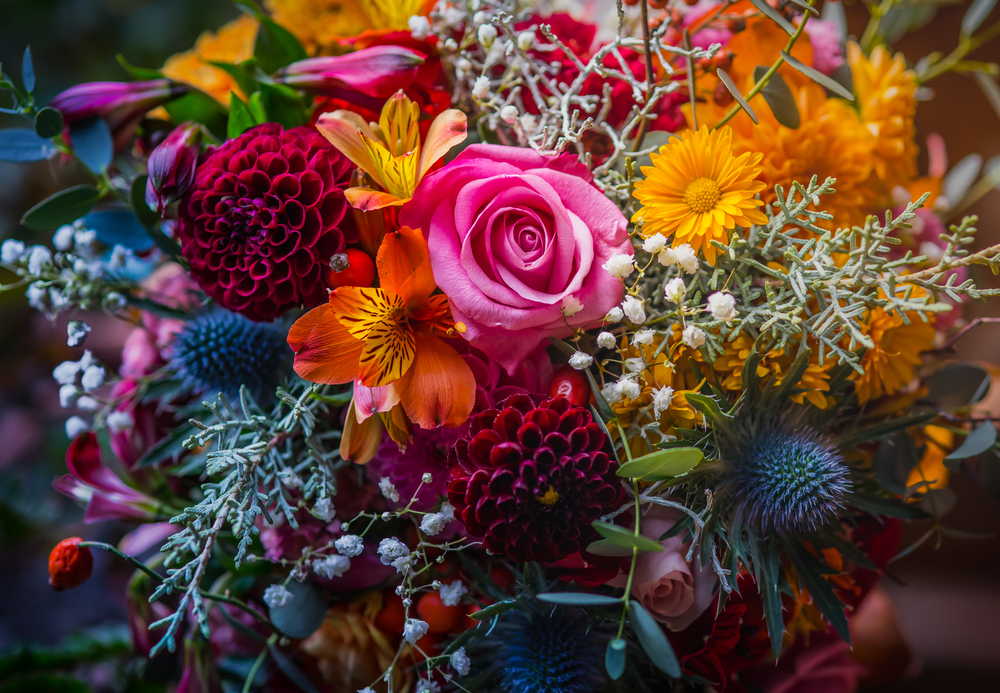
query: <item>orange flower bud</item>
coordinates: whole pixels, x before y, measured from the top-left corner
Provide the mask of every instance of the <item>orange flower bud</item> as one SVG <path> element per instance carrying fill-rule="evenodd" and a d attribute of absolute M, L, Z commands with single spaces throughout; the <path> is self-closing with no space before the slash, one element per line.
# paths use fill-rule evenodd
<path fill-rule="evenodd" d="M 74 588 L 82 584 L 90 578 L 93 570 L 93 556 L 89 547 L 78 545 L 83 541 L 79 536 L 65 539 L 57 544 L 50 553 L 49 562 L 50 584 L 55 591 Z"/>

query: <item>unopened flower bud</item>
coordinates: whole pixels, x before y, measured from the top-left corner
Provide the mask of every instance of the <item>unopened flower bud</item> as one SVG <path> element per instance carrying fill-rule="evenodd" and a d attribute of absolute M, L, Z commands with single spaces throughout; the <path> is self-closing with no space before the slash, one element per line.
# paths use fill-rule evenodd
<path fill-rule="evenodd" d="M 498 35 L 496 28 L 490 24 L 483 24 L 479 27 L 478 34 L 478 39 L 480 43 L 484 48 L 488 49 L 492 46 Z"/>
<path fill-rule="evenodd" d="M 201 142 L 202 130 L 198 123 L 188 121 L 175 128 L 150 154 L 147 167 L 149 175 L 145 193 L 146 204 L 162 216 L 167 206 L 184 195 L 194 182 Z"/>
<path fill-rule="evenodd" d="M 517 108 L 512 105 L 507 105 L 500 110 L 500 117 L 506 124 L 513 125 L 519 120 L 519 114 Z"/>
<path fill-rule="evenodd" d="M 71 537 L 63 540 L 56 545 L 50 553 L 48 567 L 50 576 L 49 583 L 55 591 L 75 588 L 85 582 L 91 577 L 93 569 L 93 556 L 89 547 L 79 545 L 83 540 L 79 537 Z"/>
<path fill-rule="evenodd" d="M 517 36 L 517 45 L 522 51 L 526 51 L 532 48 L 534 44 L 535 38 L 534 32 L 526 31 Z"/>

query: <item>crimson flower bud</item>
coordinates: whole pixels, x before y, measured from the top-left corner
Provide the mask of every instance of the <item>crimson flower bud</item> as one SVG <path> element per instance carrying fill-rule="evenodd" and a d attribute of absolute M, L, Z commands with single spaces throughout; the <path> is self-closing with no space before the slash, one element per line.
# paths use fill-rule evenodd
<path fill-rule="evenodd" d="M 54 547 L 49 556 L 49 564 L 50 584 L 55 591 L 75 588 L 88 580 L 91 576 L 93 568 L 93 556 L 89 547 L 78 546 L 83 540 L 79 537 L 73 537 L 62 540 Z"/>
<path fill-rule="evenodd" d="M 199 156 L 202 133 L 201 126 L 189 120 L 175 128 L 151 153 L 148 162 L 148 178 L 145 196 L 147 205 L 162 215 L 167 206 L 184 195 L 194 181 Z"/>

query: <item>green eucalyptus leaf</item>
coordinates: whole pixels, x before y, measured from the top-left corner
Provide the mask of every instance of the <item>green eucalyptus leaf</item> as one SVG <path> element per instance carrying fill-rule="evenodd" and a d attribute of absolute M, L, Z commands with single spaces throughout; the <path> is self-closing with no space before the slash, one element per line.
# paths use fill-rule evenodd
<path fill-rule="evenodd" d="M 538 594 L 536 598 L 549 603 L 564 605 L 591 606 L 616 604 L 622 601 L 618 598 L 601 594 L 581 592 L 548 592 Z"/>
<path fill-rule="evenodd" d="M 872 464 L 875 478 L 884 489 L 894 494 L 903 494 L 908 476 L 917 462 L 916 448 L 910 435 L 904 431 L 896 433 L 881 441 L 875 453 Z"/>
<path fill-rule="evenodd" d="M 44 107 L 37 112 L 34 122 L 35 132 L 41 137 L 46 139 L 54 137 L 62 132 L 64 123 L 62 115 L 57 109 L 50 107 Z"/>
<path fill-rule="evenodd" d="M 672 678 L 681 678 L 681 668 L 676 656 L 662 628 L 644 608 L 638 601 L 632 600 L 629 605 L 629 620 L 637 635 L 641 646 L 656 667 Z"/>
<path fill-rule="evenodd" d="M 595 520 L 592 525 L 597 532 L 608 541 L 620 547 L 637 550 L 641 552 L 663 552 L 662 544 L 640 534 L 638 536 L 631 530 L 609 523 Z"/>
<path fill-rule="evenodd" d="M 647 481 L 659 481 L 679 476 L 686 473 L 698 465 L 704 459 L 701 449 L 690 447 L 681 448 L 672 448 L 655 451 L 621 465 L 616 472 L 618 476 L 626 478 L 637 478 Z"/>
<path fill-rule="evenodd" d="M 616 416 L 604 396 L 591 370 L 589 368 L 585 370 L 587 376 L 600 418 L 605 422 L 615 421 Z"/>
<path fill-rule="evenodd" d="M 767 84 L 762 88 L 761 93 L 779 124 L 792 129 L 796 129 L 800 126 L 801 120 L 794 96 L 779 72 L 775 72 L 768 80 Z M 757 66 L 754 71 L 755 82 L 762 78 L 769 68 L 764 66 Z"/>
<path fill-rule="evenodd" d="M 469 614 L 469 618 L 476 621 L 484 621 L 510 610 L 515 605 L 517 600 L 513 599 L 508 599 L 493 604 L 484 608 L 479 611 Z"/>
<path fill-rule="evenodd" d="M 972 431 L 968 435 L 962 445 L 947 456 L 945 460 L 958 460 L 973 457 L 981 454 L 993 447 L 997 440 L 997 432 L 996 425 L 990 421 L 984 421 Z"/>
<path fill-rule="evenodd" d="M 990 386 L 991 378 L 986 370 L 974 364 L 959 362 L 953 362 L 942 366 L 924 378 L 924 385 L 929 389 L 922 401 L 932 402 L 944 409 L 957 409 L 976 403 L 984 397 Z"/>
<path fill-rule="evenodd" d="M 790 36 L 795 32 L 795 28 L 777 10 L 772 7 L 764 0 L 751 0 L 752 4 L 761 12 L 777 24 Z"/>
<path fill-rule="evenodd" d="M 114 154 L 114 144 L 111 131 L 106 121 L 97 115 L 83 120 L 75 122 L 70 125 L 70 133 L 72 149 L 76 155 L 89 170 L 95 173 L 100 173 L 111 164 Z"/>
<path fill-rule="evenodd" d="M 22 60 L 22 82 L 25 92 L 31 94 L 35 91 L 36 81 L 35 74 L 30 46 L 26 46 Z"/>
<path fill-rule="evenodd" d="M 851 101 L 855 100 L 854 95 L 842 85 L 838 82 L 811 67 L 806 65 L 782 49 L 780 54 L 785 61 L 795 69 L 823 87 L 844 99 Z"/>
<path fill-rule="evenodd" d="M 620 638 L 613 638 L 608 644 L 606 651 L 605 662 L 606 671 L 612 680 L 617 680 L 621 678 L 624 672 L 626 663 L 626 641 Z"/>
<path fill-rule="evenodd" d="M 37 230 L 54 230 L 63 225 L 68 224 L 84 216 L 90 211 L 100 198 L 98 189 L 91 185 L 77 185 L 59 192 L 42 201 L 27 211 L 21 219 L 21 223 L 26 227 Z"/>
<path fill-rule="evenodd" d="M 717 74 L 721 81 L 740 106 L 752 120 L 754 124 L 758 124 L 759 120 L 756 114 L 752 108 L 743 97 L 739 89 L 726 72 L 722 68 L 717 68 Z"/>
<path fill-rule="evenodd" d="M 51 158 L 58 153 L 57 148 L 49 141 L 39 136 L 35 130 L 23 128 L 0 129 L 0 161 L 20 163 L 44 160 Z"/>
<path fill-rule="evenodd" d="M 962 19 L 961 26 L 961 36 L 968 37 L 972 35 L 989 15 L 997 4 L 997 0 L 973 0 Z"/>
<path fill-rule="evenodd" d="M 257 124 L 249 109 L 246 105 L 234 92 L 230 92 L 230 99 L 229 116 L 227 126 L 227 138 L 232 139 L 240 136 L 247 130 L 253 127 Z"/>
<path fill-rule="evenodd" d="M 613 542 L 606 539 L 602 539 L 591 543 L 587 546 L 586 551 L 594 555 L 609 557 L 626 557 L 632 555 L 632 549 Z"/>
<path fill-rule="evenodd" d="M 326 614 L 327 604 L 325 592 L 317 586 L 309 582 L 300 583 L 291 579 L 285 587 L 294 597 L 284 606 L 269 608 L 270 619 L 283 634 L 296 639 L 307 637 L 313 633 L 321 626 Z"/>

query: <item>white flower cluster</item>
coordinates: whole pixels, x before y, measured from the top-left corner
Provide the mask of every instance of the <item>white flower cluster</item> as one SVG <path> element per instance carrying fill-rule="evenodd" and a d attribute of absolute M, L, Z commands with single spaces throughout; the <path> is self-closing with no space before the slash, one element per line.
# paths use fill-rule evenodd
<path fill-rule="evenodd" d="M 377 551 L 380 557 L 381 562 L 385 565 L 392 565 L 399 573 L 404 575 L 408 574 L 414 562 L 414 558 L 407 546 L 394 537 L 389 537 L 381 540 Z"/>
<path fill-rule="evenodd" d="M 106 371 L 95 359 L 89 350 L 85 350 L 79 361 L 64 361 L 53 370 L 53 377 L 60 386 L 59 395 L 60 405 L 64 408 L 74 408 L 87 412 L 96 412 L 104 406 L 93 394 L 105 384 Z M 106 416 L 107 423 L 112 432 L 120 432 L 130 429 L 134 422 L 131 414 L 126 411 L 113 411 Z M 73 438 L 90 428 L 90 424 L 81 416 L 72 416 L 66 423 L 67 436 Z"/>
<path fill-rule="evenodd" d="M 420 526 L 421 531 L 430 536 L 434 536 L 440 533 L 449 522 L 453 521 L 455 517 L 454 513 L 455 509 L 451 504 L 445 501 L 438 512 L 425 515 L 422 520 Z"/>

